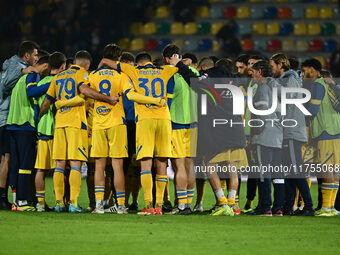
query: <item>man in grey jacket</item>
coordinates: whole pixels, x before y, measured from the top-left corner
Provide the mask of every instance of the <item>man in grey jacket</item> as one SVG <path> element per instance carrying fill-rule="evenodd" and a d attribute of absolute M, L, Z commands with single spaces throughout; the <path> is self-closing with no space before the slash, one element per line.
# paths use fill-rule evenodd
<path fill-rule="evenodd" d="M 256 210 L 248 214 L 251 215 L 261 215 L 270 216 L 275 215 L 282 216 L 282 212 L 284 199 L 284 182 L 282 178 L 274 178 L 271 174 L 271 169 L 281 164 L 281 153 L 283 134 L 281 123 L 280 105 L 278 103 L 272 113 L 264 115 L 252 115 L 251 139 L 251 143 L 256 149 L 256 159 L 260 172 L 260 204 Z M 258 85 L 257 90 L 253 98 L 253 104 L 255 109 L 260 110 L 268 110 L 276 106 L 273 106 L 273 89 L 279 90 L 279 84 L 271 77 L 271 71 L 268 61 L 260 60 L 253 64 L 252 68 L 252 72 L 254 80 Z M 271 187 L 272 178 L 273 178 L 274 188 L 274 202 L 272 208 Z M 254 122 L 257 119 L 260 124 Z"/>
<path fill-rule="evenodd" d="M 33 66 L 38 60 L 38 52 L 39 46 L 35 42 L 29 41 L 23 41 L 19 48 L 18 54 L 13 56 L 4 62 L 2 68 L 3 71 L 0 74 L 0 146 L 1 146 L 0 150 L 2 154 L 0 169 L 0 209 L 9 209 L 11 208 L 7 198 L 7 180 L 10 157 L 9 148 L 9 136 L 6 125 L 9 109 L 11 94 L 12 90 L 21 76 L 33 72 L 37 72 Z M 13 200 L 15 201 L 15 189 L 14 192 Z"/>
<path fill-rule="evenodd" d="M 307 136 L 305 118 L 304 114 L 293 104 L 287 105 L 285 119 L 295 120 L 296 126 L 294 127 L 283 127 L 283 164 L 290 167 L 291 171 L 286 177 L 285 184 L 286 191 L 284 211 L 284 215 L 291 215 L 293 212 L 293 207 L 296 194 L 296 188 L 298 188 L 303 198 L 305 205 L 303 211 L 297 211 L 296 215 L 314 216 L 313 204 L 307 180 L 305 174 L 300 171 L 303 165 L 301 149 L 303 143 L 308 141 Z M 282 87 L 302 88 L 302 79 L 295 70 L 290 70 L 290 63 L 287 57 L 284 54 L 280 53 L 272 56 L 270 60 L 270 64 L 272 68 L 274 77 L 277 78 Z M 288 93 L 286 97 L 289 99 L 302 98 L 302 93 Z"/>

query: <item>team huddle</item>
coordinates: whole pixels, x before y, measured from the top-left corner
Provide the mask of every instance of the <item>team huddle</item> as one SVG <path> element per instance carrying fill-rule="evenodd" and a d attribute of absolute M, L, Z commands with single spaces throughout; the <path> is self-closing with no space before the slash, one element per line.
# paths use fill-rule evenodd
<path fill-rule="evenodd" d="M 50 53 L 40 50 L 36 43 L 27 40 L 21 44 L 18 54 L 4 62 L 0 85 L 0 135 L 2 156 L 0 170 L 0 208 L 16 211 L 45 211 L 50 210 L 45 201 L 45 174 L 52 169 L 55 200 L 54 212 L 82 213 L 86 211 L 77 203 L 81 188 L 81 167 L 87 166 L 87 186 L 89 201 L 88 211 L 99 214 L 108 213 L 126 214 L 130 211 L 136 211 L 141 215 L 154 215 L 171 214 L 188 215 L 193 212 L 203 212 L 203 204 L 206 182 L 210 183 L 216 199 L 216 204 L 208 213 L 214 216 L 224 215 L 229 216 L 240 215 L 239 196 L 241 183 L 239 171 L 230 171 L 225 175 L 209 170 L 202 177 L 194 172 L 194 163 L 213 167 L 218 165 L 231 166 L 239 170 L 241 166 L 256 165 L 291 165 L 317 164 L 331 166 L 319 179 L 319 204 L 317 210 L 313 209 L 308 171 L 292 172 L 287 174 L 272 175 L 268 172 L 261 172 L 247 178 L 247 199 L 243 212 L 249 215 L 275 215 L 332 216 L 340 214 L 334 207 L 339 187 L 338 171 L 340 162 L 340 114 L 337 105 L 339 98 L 329 96 L 331 89 L 336 87 L 329 72 L 321 69 L 321 63 L 315 59 L 309 59 L 303 62 L 299 72 L 297 62 L 280 53 L 272 56 L 268 62 L 261 56 L 240 55 L 235 61 L 237 74 L 233 73 L 234 66 L 232 60 L 224 58 L 204 57 L 199 61 L 193 53 L 182 54 L 177 45 L 169 44 L 163 49 L 161 58 L 153 61 L 149 53 L 141 52 L 135 58 L 130 52 L 123 52 L 117 44 L 107 44 L 103 50 L 103 58 L 95 71 L 89 71 L 92 59 L 88 51 L 77 51 L 73 60 L 68 61 L 62 52 Z M 250 97 L 257 110 L 271 109 L 273 90 L 284 87 L 308 89 L 312 95 L 307 107 L 312 116 L 307 118 L 296 105 L 290 105 L 284 115 L 278 106 L 271 114 L 255 117 L 263 120 L 272 119 L 272 123 L 267 122 L 260 128 L 249 125 L 228 127 L 224 126 L 213 130 L 198 124 L 206 119 L 199 115 L 202 97 L 201 92 L 210 93 L 207 78 L 222 78 L 236 80 L 236 85 L 242 88 L 245 97 Z M 220 97 L 224 107 L 216 108 L 215 113 L 230 117 L 235 122 L 248 122 L 253 116 L 247 104 L 243 116 L 234 116 L 232 98 Z M 170 198 L 167 170 L 169 158 L 174 172 L 175 199 L 173 207 Z M 277 124 L 285 118 L 296 120 L 299 125 L 288 127 Z M 139 212 L 138 201 L 141 188 L 144 196 L 144 208 Z M 8 202 L 8 186 L 13 191 L 13 205 Z M 289 93 L 289 99 L 301 99 L 300 93 Z M 259 200 L 256 208 L 251 207 L 257 191 Z M 303 83 L 304 79 L 313 80 L 307 87 Z M 196 186 L 196 204 L 192 206 Z M 274 201 L 272 202 L 272 183 L 274 187 Z M 252 88 L 252 94 L 247 94 L 247 88 Z M 132 204 L 127 203 L 132 195 Z"/>

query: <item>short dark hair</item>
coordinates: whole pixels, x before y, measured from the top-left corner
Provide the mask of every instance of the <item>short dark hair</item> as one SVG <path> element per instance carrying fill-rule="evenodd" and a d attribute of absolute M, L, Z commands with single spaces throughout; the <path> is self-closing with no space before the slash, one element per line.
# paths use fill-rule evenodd
<path fill-rule="evenodd" d="M 324 78 L 333 78 L 331 72 L 325 69 L 322 69 L 320 72 L 321 77 Z"/>
<path fill-rule="evenodd" d="M 248 62 L 249 60 L 250 59 L 261 60 L 265 60 L 263 59 L 265 58 L 259 55 L 253 55 L 249 57 Z"/>
<path fill-rule="evenodd" d="M 55 69 L 59 69 L 62 65 L 66 63 L 66 57 L 63 53 L 59 52 L 54 52 L 49 56 L 49 60 L 48 61 L 50 66 L 52 70 Z"/>
<path fill-rule="evenodd" d="M 129 52 L 123 52 L 121 55 L 121 60 L 119 61 L 124 62 L 134 62 L 135 60 L 135 58 L 133 54 Z"/>
<path fill-rule="evenodd" d="M 23 58 L 26 53 L 32 54 L 35 49 L 39 50 L 38 49 L 40 48 L 38 44 L 32 41 L 24 41 L 20 44 L 18 52 L 18 56 L 21 58 Z"/>
<path fill-rule="evenodd" d="M 243 54 L 239 55 L 235 60 L 235 64 L 237 62 L 245 63 L 243 64 L 248 65 L 248 61 L 250 57 L 248 54 Z"/>
<path fill-rule="evenodd" d="M 74 61 L 74 59 L 72 58 L 67 58 L 66 63 L 66 67 L 70 65 L 73 65 Z"/>
<path fill-rule="evenodd" d="M 44 56 L 40 58 L 39 59 L 37 63 L 39 65 L 46 64 L 44 63 L 49 63 L 49 55 L 45 56 Z"/>
<path fill-rule="evenodd" d="M 233 63 L 231 59 L 226 58 L 222 58 L 218 60 L 215 65 L 218 66 L 216 67 L 222 66 L 226 68 L 231 72 L 233 71 Z"/>
<path fill-rule="evenodd" d="M 288 58 L 290 65 L 291 69 L 296 70 L 299 68 L 299 61 L 295 58 Z"/>
<path fill-rule="evenodd" d="M 150 54 L 144 51 L 139 53 L 138 53 L 136 57 L 136 63 L 142 62 L 143 61 L 150 61 L 150 63 L 152 59 Z"/>
<path fill-rule="evenodd" d="M 47 51 L 42 49 L 38 49 L 38 58 L 40 58 L 44 56 L 48 56 L 51 54 Z"/>
<path fill-rule="evenodd" d="M 257 70 L 261 70 L 262 76 L 265 77 L 270 77 L 272 76 L 272 72 L 270 64 L 266 61 L 264 60 L 260 60 L 256 62 L 252 65 L 252 69 Z"/>
<path fill-rule="evenodd" d="M 103 52 L 103 57 L 106 58 L 117 61 L 120 56 L 122 55 L 122 51 L 120 47 L 118 45 L 114 44 L 109 44 L 105 46 Z"/>
<path fill-rule="evenodd" d="M 161 58 L 157 58 L 153 60 L 153 65 L 158 67 L 163 65 L 164 63 L 163 64 L 163 59 Z"/>
<path fill-rule="evenodd" d="M 184 54 L 183 53 L 182 59 L 191 59 L 193 64 L 197 64 L 198 62 L 198 57 L 193 53 L 189 52 Z"/>
<path fill-rule="evenodd" d="M 306 60 L 302 63 L 301 67 L 313 67 L 315 70 L 320 72 L 322 68 L 322 66 L 319 60 L 318 60 L 314 58 L 311 58 Z"/>
<path fill-rule="evenodd" d="M 218 57 L 214 56 L 209 56 L 209 58 L 214 62 L 214 66 L 215 64 L 219 59 Z"/>
<path fill-rule="evenodd" d="M 89 52 L 85 50 L 80 50 L 82 51 L 78 51 L 75 55 L 75 60 L 82 59 L 87 60 L 91 62 L 92 62 L 92 58 L 90 53 Z"/>
<path fill-rule="evenodd" d="M 173 55 L 174 54 L 182 55 L 181 54 L 181 52 L 178 46 L 174 44 L 169 44 L 165 46 L 162 52 L 162 56 L 165 57 L 171 58 Z"/>

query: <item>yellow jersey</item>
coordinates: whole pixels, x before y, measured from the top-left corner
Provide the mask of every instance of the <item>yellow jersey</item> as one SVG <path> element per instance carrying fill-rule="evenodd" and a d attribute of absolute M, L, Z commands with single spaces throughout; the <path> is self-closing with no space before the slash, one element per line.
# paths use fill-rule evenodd
<path fill-rule="evenodd" d="M 178 71 L 178 67 L 167 66 L 169 65 L 158 67 L 154 66 L 151 62 L 149 62 L 142 66 L 132 66 L 128 64 L 122 63 L 117 64 L 117 72 L 123 72 L 128 75 L 131 80 L 136 91 L 137 92 L 146 96 L 155 98 L 162 97 L 167 97 L 167 85 L 170 78 Z M 135 116 L 136 121 L 144 119 L 171 119 L 169 109 L 167 105 L 162 107 L 151 104 L 141 104 L 135 103 Z"/>
<path fill-rule="evenodd" d="M 133 88 L 133 86 L 127 75 L 123 73 L 119 73 L 112 69 L 106 67 L 102 67 L 92 72 L 89 76 L 89 80 L 91 88 L 92 88 L 100 93 L 108 96 L 117 95 L 122 95 L 129 89 Z M 113 106 L 105 102 L 95 100 L 93 111 L 93 123 L 92 130 L 98 130 L 105 129 L 124 124 L 126 124 L 125 115 L 122 98 L 121 96 L 119 102 Z"/>
<path fill-rule="evenodd" d="M 63 101 L 69 100 L 75 97 L 80 95 L 79 87 L 83 85 L 88 83 L 88 72 L 81 67 L 73 64 L 70 68 L 54 76 L 53 80 L 52 80 L 48 90 L 46 93 L 46 97 L 51 100 L 54 101 L 60 100 Z M 87 129 L 86 113 L 85 104 L 79 106 L 65 107 L 58 109 L 55 118 L 55 128 L 69 127 L 73 127 L 81 129 Z"/>
<path fill-rule="evenodd" d="M 89 106 L 87 113 L 87 121 L 88 127 L 92 129 L 93 123 L 93 118 L 94 106 L 95 100 L 91 98 L 87 98 L 88 104 L 88 108 Z"/>

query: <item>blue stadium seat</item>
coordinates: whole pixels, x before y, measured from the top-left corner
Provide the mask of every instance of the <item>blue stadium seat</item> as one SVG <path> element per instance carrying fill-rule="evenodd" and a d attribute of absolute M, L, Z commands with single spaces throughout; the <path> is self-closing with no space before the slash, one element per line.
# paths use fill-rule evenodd
<path fill-rule="evenodd" d="M 292 11 L 291 16 L 292 18 L 299 19 L 303 17 L 304 17 L 304 9 L 300 7 L 292 7 L 291 10 Z"/>
<path fill-rule="evenodd" d="M 171 43 L 171 40 L 169 39 L 163 38 L 165 39 L 160 39 L 158 43 L 158 50 L 161 51 L 163 50 L 166 45 Z"/>
<path fill-rule="evenodd" d="M 251 18 L 262 18 L 263 16 L 263 9 L 259 7 L 252 7 L 250 11 L 251 11 Z"/>
<path fill-rule="evenodd" d="M 263 17 L 268 19 L 272 19 L 277 17 L 277 8 L 275 7 L 268 7 L 266 8 L 265 8 L 263 13 Z"/>
<path fill-rule="evenodd" d="M 336 50 L 337 46 L 337 42 L 334 40 L 326 40 L 323 45 L 323 51 L 326 52 L 332 52 Z"/>
<path fill-rule="evenodd" d="M 287 23 L 282 23 L 280 26 L 280 35 L 289 35 L 293 33 L 294 29 L 294 27 L 292 23 L 291 23 L 285 22 Z"/>
<path fill-rule="evenodd" d="M 197 40 L 193 39 L 187 39 L 186 41 L 185 39 L 184 46 L 184 50 L 189 51 L 196 51 L 198 47 L 198 43 Z"/>
<path fill-rule="evenodd" d="M 220 6 L 214 5 L 213 4 L 210 8 L 210 18 L 215 19 L 222 17 L 223 11 L 223 10 Z"/>
<path fill-rule="evenodd" d="M 198 50 L 201 51 L 208 51 L 212 49 L 213 44 L 211 40 L 209 39 L 203 39 L 199 41 L 198 46 Z"/>
<path fill-rule="evenodd" d="M 250 34 L 252 33 L 252 29 L 251 25 L 247 24 L 239 24 L 238 28 L 240 36 L 241 35 Z"/>
<path fill-rule="evenodd" d="M 266 40 L 262 39 L 257 39 L 255 40 L 254 41 L 254 50 L 259 51 L 265 51 L 267 49 L 267 45 Z"/>

